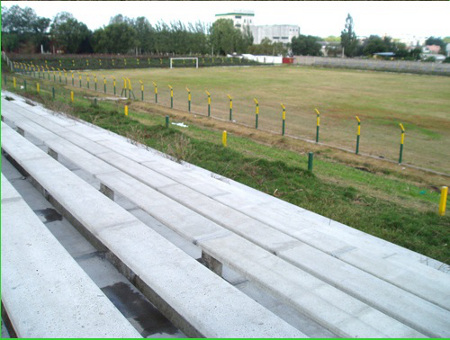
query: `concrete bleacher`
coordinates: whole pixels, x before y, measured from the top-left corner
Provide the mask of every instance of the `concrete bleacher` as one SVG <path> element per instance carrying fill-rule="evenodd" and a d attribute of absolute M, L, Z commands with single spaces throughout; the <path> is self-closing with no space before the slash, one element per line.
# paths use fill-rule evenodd
<path fill-rule="evenodd" d="M 2 239 L 2 303 L 8 313 L 11 324 L 17 337 L 34 338 L 49 337 L 75 337 L 140 338 L 140 335 L 84 272 L 44 225 L 2 174 L 1 180 L 2 194 Z M 53 308 L 46 308 L 49 304 Z"/>
<path fill-rule="evenodd" d="M 356 337 L 418 337 L 422 336 L 449 337 L 449 275 L 420 263 L 418 256 L 412 252 L 334 222 L 330 223 L 300 208 L 291 206 L 272 197 L 225 183 L 203 173 L 195 168 L 181 165 L 162 157 L 159 153 L 144 150 L 100 129 L 66 119 L 13 102 L 5 102 L 7 108 L 14 107 L 14 112 L 7 110 L 2 114 L 6 121 L 45 143 L 54 157 L 65 157 L 96 177 L 102 184 L 101 190 L 112 197 L 114 192 L 122 194 L 157 219 L 200 247 L 209 257 L 232 268 L 339 336 Z M 41 170 L 35 170 L 37 176 L 51 169 L 37 159 L 29 150 L 30 146 L 25 145 L 15 150 L 17 159 L 29 157 L 28 163 L 38 164 Z M 9 137 L 8 128 L 2 126 Z M 61 187 L 53 190 L 57 195 Z M 82 221 L 84 216 L 75 216 Z M 69 202 L 68 207 L 77 203 Z"/>
<path fill-rule="evenodd" d="M 86 183 L 41 150 L 2 123 L 2 149 L 24 170 L 38 183 L 53 202 L 58 203 L 63 210 L 90 233 L 103 248 L 111 252 L 119 266 L 123 266 L 128 275 L 164 314 L 187 335 L 194 336 L 221 337 L 306 337 L 301 331 L 297 330 L 255 302 L 174 246 L 123 209 Z"/>

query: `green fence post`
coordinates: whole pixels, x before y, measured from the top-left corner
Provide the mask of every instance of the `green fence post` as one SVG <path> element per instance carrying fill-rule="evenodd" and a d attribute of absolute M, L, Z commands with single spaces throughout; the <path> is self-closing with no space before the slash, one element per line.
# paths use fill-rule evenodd
<path fill-rule="evenodd" d="M 405 134 L 405 130 L 402 124 L 400 123 L 399 125 L 401 129 L 401 140 L 400 147 L 399 160 L 399 164 L 403 163 L 402 162 L 403 154 L 403 149 Z"/>
<path fill-rule="evenodd" d="M 285 134 L 285 124 L 286 112 L 285 107 L 281 102 L 282 111 L 283 109 L 282 114 L 282 136 L 286 135 Z"/>
<path fill-rule="evenodd" d="M 227 95 L 229 99 L 229 120 L 232 121 L 232 110 L 233 112 L 232 98 L 228 93 Z M 222 60 L 223 62 L 223 57 Z"/>
<path fill-rule="evenodd" d="M 208 117 L 212 116 L 211 115 L 211 96 L 209 92 L 207 91 L 204 92 L 207 94 L 208 98 Z"/>
<path fill-rule="evenodd" d="M 355 116 L 357 120 L 358 123 L 357 132 L 356 145 L 356 149 L 355 154 L 359 154 L 360 135 L 361 129 L 361 122 L 358 116 Z"/>
<path fill-rule="evenodd" d="M 313 170 L 313 154 L 314 156 L 313 152 L 309 152 L 308 155 L 308 171 L 312 172 Z"/>
<path fill-rule="evenodd" d="M 316 143 L 320 142 L 319 141 L 319 137 L 320 123 L 320 113 L 316 108 L 315 110 L 317 115 L 317 119 L 316 136 Z"/>
<path fill-rule="evenodd" d="M 170 85 L 167 86 L 170 88 L 170 95 L 171 109 L 173 108 L 173 87 Z"/>
<path fill-rule="evenodd" d="M 165 127 L 168 128 L 169 128 L 169 117 L 167 114 L 165 117 Z"/>
<path fill-rule="evenodd" d="M 189 88 L 186 87 L 186 89 L 188 93 L 188 111 L 190 114 L 191 110 L 191 93 L 189 89 Z"/>
<path fill-rule="evenodd" d="M 152 82 L 154 86 L 155 102 L 156 103 L 158 103 L 158 95 L 157 84 L 154 82 Z"/>
<path fill-rule="evenodd" d="M 259 103 L 257 99 L 255 98 L 254 97 L 255 106 L 256 104 L 255 111 L 255 128 L 258 129 L 259 112 Z"/>
<path fill-rule="evenodd" d="M 55 100 L 55 89 L 56 88 L 52 87 L 52 99 Z"/>

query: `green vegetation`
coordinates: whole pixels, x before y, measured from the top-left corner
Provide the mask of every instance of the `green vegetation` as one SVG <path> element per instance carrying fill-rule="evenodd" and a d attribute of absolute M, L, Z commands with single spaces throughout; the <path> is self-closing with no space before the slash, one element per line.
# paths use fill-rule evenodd
<path fill-rule="evenodd" d="M 126 101 L 130 106 L 130 117 L 123 116 L 123 102 L 98 101 L 98 106 L 93 103 L 92 91 L 77 90 L 75 103 L 70 103 L 68 91 L 64 86 L 42 83 L 41 94 L 37 96 L 35 87 L 29 86 L 27 91 L 15 89 L 20 93 L 42 102 L 47 106 L 70 114 L 125 136 L 131 140 L 140 142 L 167 153 L 179 160 L 185 160 L 219 174 L 233 179 L 302 207 L 449 264 L 450 254 L 448 245 L 450 241 L 450 216 L 438 217 L 437 212 L 439 194 L 426 179 L 422 178 L 413 170 L 400 170 L 369 163 L 361 163 L 361 157 L 339 161 L 329 148 L 315 146 L 296 141 L 291 143 L 290 139 L 259 132 L 266 143 L 258 142 L 243 135 L 257 133 L 249 128 L 239 133 L 235 124 L 223 122 L 209 128 L 204 126 L 215 122 L 203 117 L 195 117 L 152 104 Z M 306 171 L 307 158 L 306 151 L 298 152 L 294 147 L 300 143 L 304 149 L 315 150 L 314 174 Z M 170 114 L 173 120 L 188 122 L 189 128 L 171 126 L 168 130 L 164 126 L 165 114 Z M 222 147 L 220 138 L 224 125 L 230 132 L 227 148 Z M 52 101 L 51 86 L 56 86 L 56 100 Z M 11 80 L 7 84 L 8 90 L 13 90 Z"/>

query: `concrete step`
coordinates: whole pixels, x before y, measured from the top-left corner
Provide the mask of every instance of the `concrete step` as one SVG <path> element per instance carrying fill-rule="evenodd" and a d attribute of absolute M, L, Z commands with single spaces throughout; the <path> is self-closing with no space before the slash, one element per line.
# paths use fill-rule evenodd
<path fill-rule="evenodd" d="M 2 194 L 2 301 L 17 337 L 45 338 L 60 337 L 80 337 L 137 338 L 141 336 L 80 267 L 48 230 L 3 175 L 1 176 Z"/>
<path fill-rule="evenodd" d="M 144 186 L 134 178 L 122 173 L 99 174 L 97 178 L 110 189 L 126 195 L 130 190 L 134 193 L 129 199 L 164 224 L 172 228 L 185 237 L 193 242 L 201 245 L 204 240 L 220 238 L 231 234 L 227 231 L 183 206 Z M 329 319 L 324 317 L 317 308 L 328 309 L 332 308 L 334 300 L 349 301 L 348 303 L 367 307 L 363 303 L 351 297 L 347 296 L 332 288 L 339 295 L 339 299 L 330 298 L 324 303 L 328 306 L 324 308 L 321 296 L 313 307 L 299 303 L 294 303 L 295 307 L 303 313 L 309 313 L 311 318 L 337 334 L 345 336 L 373 336 L 377 330 L 382 335 L 386 324 L 392 323 L 400 328 L 399 323 L 368 307 L 370 311 L 380 320 L 381 324 L 376 321 L 374 326 L 366 327 L 366 325 L 355 327 L 360 321 L 355 321 L 350 329 L 341 329 Z M 278 287 L 282 284 L 273 279 L 269 281 L 255 281 L 259 283 L 264 282 L 263 286 L 273 293 L 284 296 L 282 291 Z M 214 258 L 227 264 L 228 248 L 222 253 L 220 246 L 215 250 Z M 252 267 L 236 265 L 235 266 L 244 276 L 248 276 L 249 271 Z M 322 282 L 306 274 L 307 281 L 314 285 L 321 286 Z M 417 334 L 406 326 L 403 331 L 410 335 Z M 333 310 L 338 315 L 343 313 L 338 307 Z M 253 244 L 245 243 L 245 247 L 256 248 Z M 70 148 L 65 155 L 71 159 Z M 284 263 L 288 270 L 293 266 Z M 344 318 L 354 318 L 350 314 Z M 304 273 L 297 269 L 299 275 Z M 84 154 L 81 150 L 78 154 Z"/>
<path fill-rule="evenodd" d="M 192 336 L 229 337 L 306 337 L 303 333 L 295 329 L 230 285 L 176 247 L 65 168 L 38 148 L 28 150 L 35 157 L 29 160 L 27 156 L 20 152 L 16 155 L 16 150 L 26 149 L 29 142 L 2 123 L 2 138 L 3 150 L 8 154 L 44 189 L 52 203 L 59 206 L 64 213 L 76 224 L 85 228 L 85 232 L 101 247 L 109 252 L 112 259 L 156 306 L 167 317 L 186 334 Z M 26 160 L 16 157 L 19 153 Z"/>

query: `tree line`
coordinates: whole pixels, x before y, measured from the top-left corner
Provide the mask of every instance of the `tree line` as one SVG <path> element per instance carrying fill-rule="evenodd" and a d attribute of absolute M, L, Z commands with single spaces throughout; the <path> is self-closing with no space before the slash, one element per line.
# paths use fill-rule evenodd
<path fill-rule="evenodd" d="M 197 22 L 186 25 L 179 21 L 168 24 L 161 21 L 153 25 L 144 17 L 130 18 L 120 15 L 113 16 L 107 25 L 92 31 L 82 22 L 78 21 L 73 15 L 67 12 L 58 13 L 52 20 L 47 18 L 37 16 L 33 9 L 27 7 L 23 8 L 15 5 L 10 8 L 2 7 L 2 50 L 7 52 L 40 53 L 42 44 L 43 50 L 52 52 L 53 46 L 56 51 L 71 54 L 98 53 L 121 54 L 133 53 L 140 54 L 147 54 L 204 55 L 208 54 L 223 55 L 235 52 L 244 54 L 253 43 L 253 38 L 248 28 L 242 32 L 234 27 L 232 20 L 220 19 L 210 25 Z"/>
<path fill-rule="evenodd" d="M 33 9 L 15 5 L 10 8 L 2 7 L 2 50 L 8 52 L 39 53 L 42 46 L 45 51 L 79 54 L 97 53 L 108 54 L 193 55 L 224 55 L 234 53 L 244 53 L 286 56 L 290 50 L 295 55 L 323 56 L 323 40 L 327 42 L 325 51 L 328 56 L 340 56 L 344 53 L 346 57 L 369 56 L 379 52 L 394 52 L 397 58 L 416 60 L 420 58 L 421 48 L 407 49 L 407 45 L 395 41 L 390 37 L 380 37 L 374 34 L 363 40 L 358 39 L 354 29 L 353 19 L 348 13 L 344 29 L 339 37 L 322 38 L 310 35 L 297 35 L 289 44 L 275 43 L 266 38 L 258 45 L 253 45 L 253 37 L 248 26 L 242 31 L 234 27 L 232 19 L 220 19 L 211 24 L 204 24 L 200 22 L 185 24 L 179 21 L 168 24 L 161 21 L 152 25 L 145 17 L 129 18 L 120 14 L 112 17 L 107 25 L 92 31 L 84 24 L 67 12 L 60 12 L 52 19 L 37 16 Z M 427 45 L 435 44 L 441 46 L 441 50 L 445 49 L 445 39 L 431 37 L 426 41 Z"/>

